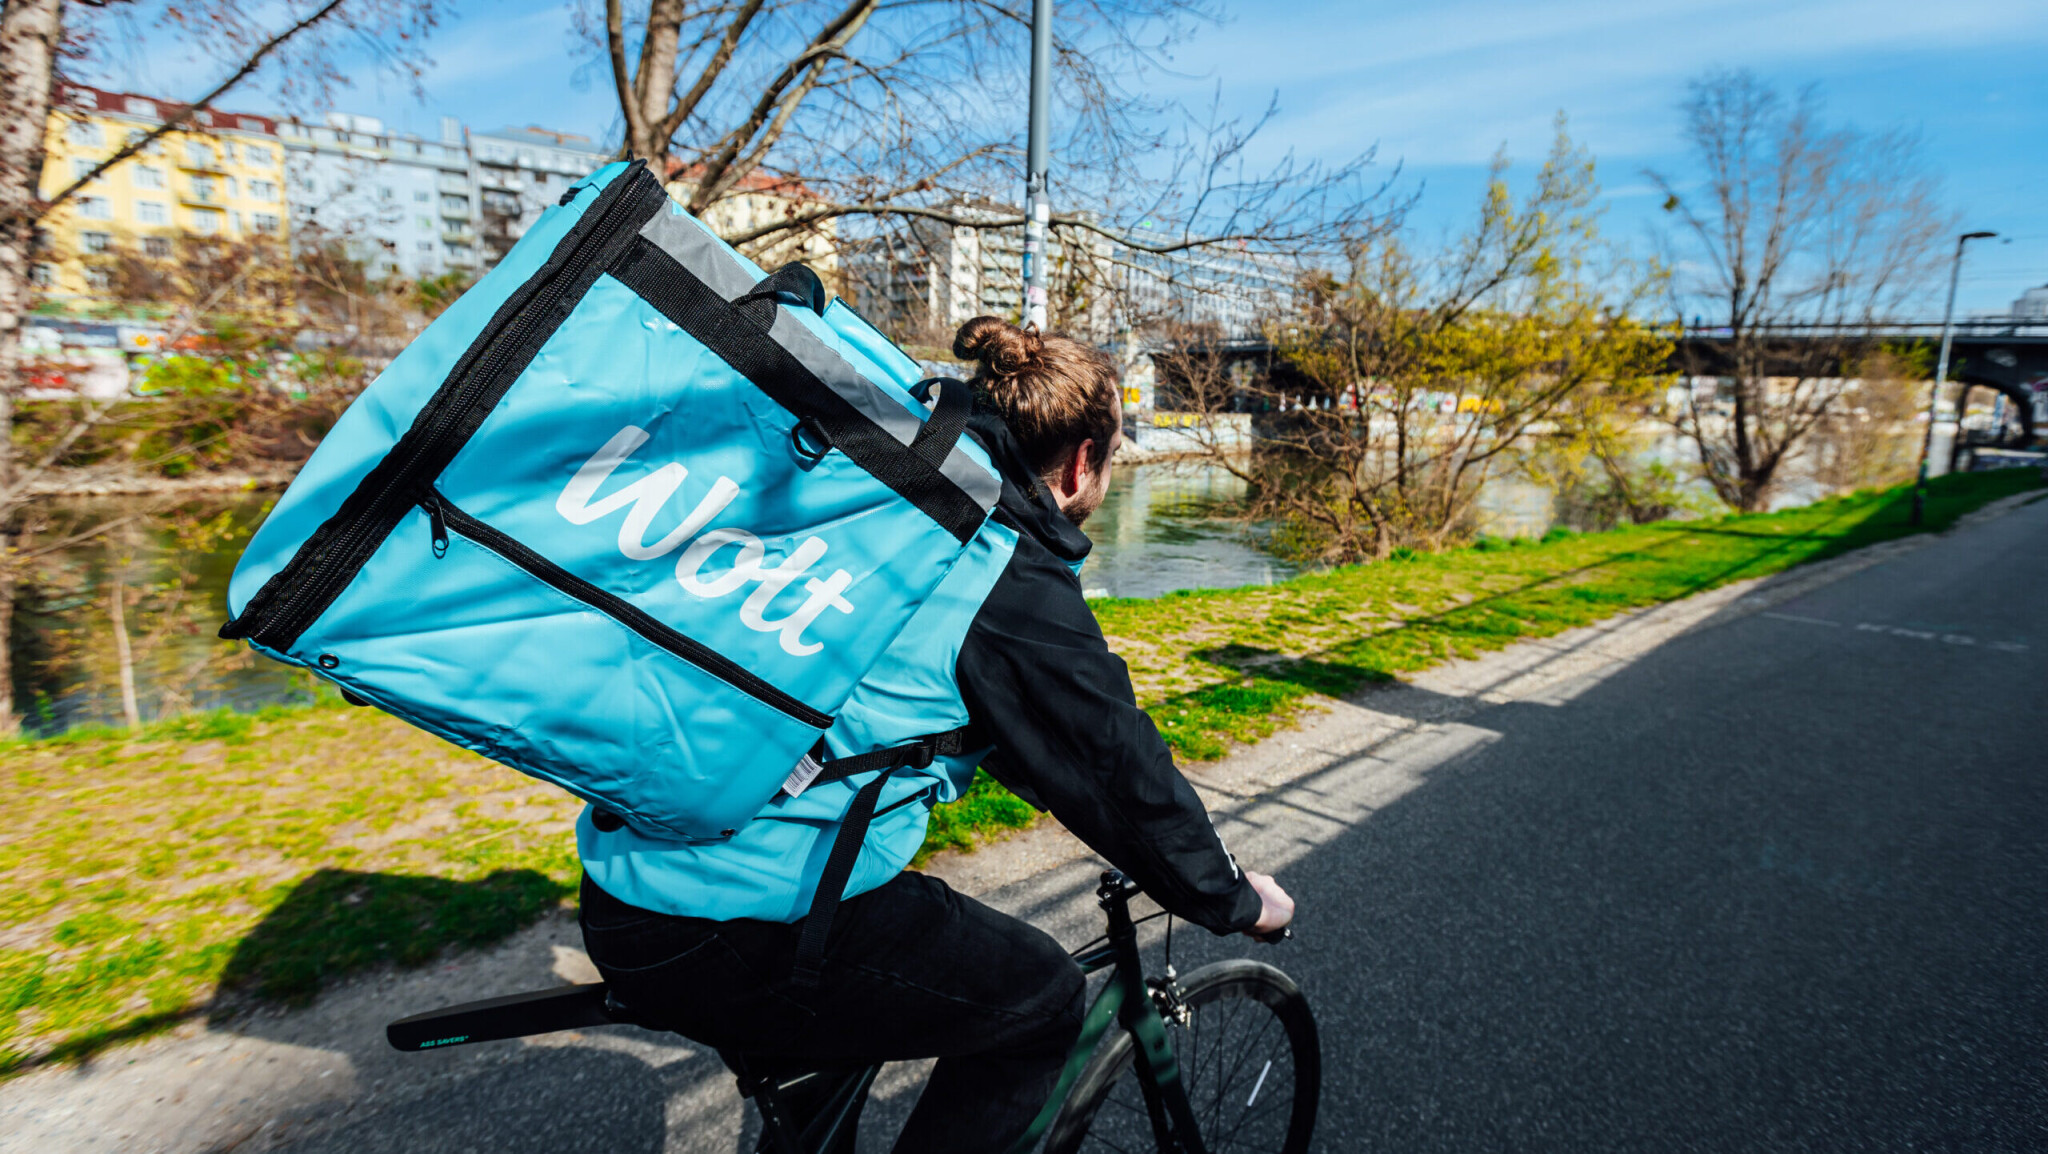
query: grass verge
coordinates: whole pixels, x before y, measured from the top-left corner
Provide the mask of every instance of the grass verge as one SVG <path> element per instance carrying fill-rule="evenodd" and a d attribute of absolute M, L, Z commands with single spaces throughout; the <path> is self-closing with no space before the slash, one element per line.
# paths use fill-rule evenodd
<path fill-rule="evenodd" d="M 447 948 L 495 941 L 572 895 L 577 871 L 570 828 L 576 806 L 567 796 L 375 712 L 327 703 L 253 714 L 206 713 L 159 723 L 137 733 L 95 731 L 0 746 L 11 803 L 0 817 L 0 1077 L 160 1031 L 240 997 L 303 1001 L 331 978 L 381 963 L 420 963 Z M 1096 603 L 1096 611 L 1166 738 L 1183 759 L 1210 759 L 1287 724 L 1314 700 L 1405 673 L 1910 533 L 1906 491 L 1851 495 L 1785 513 L 1664 524 L 1530 542 L 1483 542 L 1471 549 L 1305 576 L 1281 585 Z M 1031 809 L 983 776 L 962 800 L 935 811 L 919 860 L 1030 824 Z M 1986 502 L 2042 484 L 2032 470 L 1941 477 L 1932 485 L 1926 528 L 1939 529 Z"/>

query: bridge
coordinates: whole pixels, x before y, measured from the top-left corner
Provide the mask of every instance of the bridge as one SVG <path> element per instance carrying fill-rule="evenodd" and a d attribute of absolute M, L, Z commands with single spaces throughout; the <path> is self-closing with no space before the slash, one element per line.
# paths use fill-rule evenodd
<path fill-rule="evenodd" d="M 2023 432 L 2017 444 L 2029 444 L 2048 435 L 2048 320 L 2005 319 L 1957 323 L 1953 332 L 1949 379 L 1962 387 L 1953 413 L 1959 419 L 1976 388 L 1988 388 L 2008 397 Z M 1817 325 L 1780 325 L 1761 332 L 1767 376 L 1843 376 L 1856 371 L 1844 359 L 1881 342 L 1906 351 L 1924 352 L 1930 372 L 1937 358 L 1942 326 L 1940 322 L 1911 322 L 1872 327 Z M 1675 343 L 1668 368 L 1680 375 L 1709 377 L 1730 375 L 1732 338 L 1726 328 L 1688 327 Z M 1262 339 L 1220 341 L 1212 349 L 1228 363 L 1247 362 L 1247 367 L 1280 388 L 1315 397 L 1321 390 L 1277 357 L 1273 345 Z M 1160 389 L 1171 394 L 1170 371 L 1161 373 Z"/>
<path fill-rule="evenodd" d="M 1991 389 L 2008 397 L 2023 430 L 2021 444 L 2048 434 L 2048 321 L 2033 323 L 2002 321 L 1957 323 L 1952 337 L 1949 379 L 1961 386 L 1953 414 L 1960 419 L 1975 388 Z M 1813 365 L 1817 357 L 1839 357 L 1846 341 L 1861 345 L 1872 340 L 1923 353 L 1930 368 L 1938 358 L 1941 323 L 1919 322 L 1864 329 L 1798 325 L 1773 327 L 1762 334 L 1767 373 L 1816 375 Z M 1699 376 L 1728 375 L 1732 339 L 1726 328 L 1690 327 L 1675 345 L 1671 366 L 1674 371 Z"/>

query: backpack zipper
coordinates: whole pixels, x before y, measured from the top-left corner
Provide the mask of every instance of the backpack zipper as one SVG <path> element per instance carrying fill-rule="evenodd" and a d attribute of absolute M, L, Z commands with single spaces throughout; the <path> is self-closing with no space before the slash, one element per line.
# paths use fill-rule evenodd
<path fill-rule="evenodd" d="M 623 598 L 577 576 L 507 534 L 465 512 L 448 501 L 437 489 L 430 487 L 417 503 L 429 518 L 433 536 L 432 552 L 437 559 L 447 553 L 450 531 L 495 554 L 535 578 L 612 619 L 645 640 L 803 724 L 819 731 L 831 726 L 831 716 L 813 708 L 725 656 L 665 624 Z"/>
<path fill-rule="evenodd" d="M 644 218 L 647 200 L 663 194 L 641 162 L 636 162 L 604 191 L 613 198 L 592 210 L 600 215 L 561 266 L 490 337 L 481 355 L 459 380 L 445 383 L 423 411 L 424 432 L 382 486 L 356 516 L 337 526 L 327 542 L 315 549 L 310 541 L 258 594 L 241 617 L 222 628 L 223 637 L 249 637 L 276 650 L 287 650 L 353 578 L 403 513 L 475 431 L 461 427 L 479 401 L 490 396 L 506 361 L 537 325 L 561 321 L 550 317 L 569 287 L 583 281 L 595 262 L 610 259 L 609 244 L 628 218 Z"/>

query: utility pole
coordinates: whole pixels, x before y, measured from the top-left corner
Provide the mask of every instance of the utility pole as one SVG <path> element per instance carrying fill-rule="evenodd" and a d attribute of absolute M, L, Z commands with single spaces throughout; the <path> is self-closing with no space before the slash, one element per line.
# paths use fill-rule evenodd
<path fill-rule="evenodd" d="M 1044 332 L 1047 326 L 1047 303 L 1046 268 L 1050 206 L 1047 182 L 1052 0 L 1034 0 L 1033 5 L 1027 167 L 1025 240 L 1022 261 L 1024 304 L 1023 323 Z"/>
<path fill-rule="evenodd" d="M 1917 476 L 1913 496 L 1910 523 L 1915 526 L 1922 525 L 1924 516 L 1924 494 L 1928 477 L 1932 438 L 1938 413 L 1940 396 L 1947 379 L 1951 353 L 1953 313 L 1959 280 L 1960 268 L 1966 244 L 1971 240 L 1995 237 L 1996 232 L 1978 231 L 1959 236 L 1952 264 L 1951 285 L 1948 293 L 1938 360 L 1937 375 L 1931 390 Z"/>

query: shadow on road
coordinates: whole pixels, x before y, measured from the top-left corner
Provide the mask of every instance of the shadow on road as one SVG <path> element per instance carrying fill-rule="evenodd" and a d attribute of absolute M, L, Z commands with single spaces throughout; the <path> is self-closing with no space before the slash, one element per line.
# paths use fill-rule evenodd
<path fill-rule="evenodd" d="M 1304 912 L 1299 949 L 1270 957 L 1304 980 L 1322 1020 L 1330 1085 L 1318 1146 L 1329 1150 L 2039 1148 L 2048 1140 L 2048 932 L 2038 901 L 2048 890 L 2048 781 L 2040 772 L 2040 650 L 1999 654 L 1824 626 L 1827 621 L 1912 614 L 1917 597 L 1940 596 L 1944 614 L 1994 637 L 2048 564 L 2040 531 L 2021 545 L 1977 550 L 1945 541 L 1791 602 L 1821 626 L 1730 613 L 1558 704 L 1515 703 L 1470 710 L 1461 722 L 1493 736 L 1419 769 L 1417 783 L 1282 871 Z M 1376 750 L 1296 786 L 1333 790 L 1385 764 Z M 1237 953 L 1236 944 L 1190 943 L 1202 953 Z"/>

